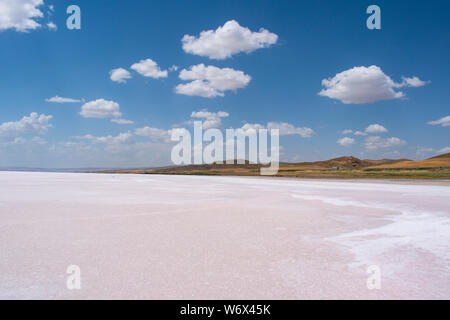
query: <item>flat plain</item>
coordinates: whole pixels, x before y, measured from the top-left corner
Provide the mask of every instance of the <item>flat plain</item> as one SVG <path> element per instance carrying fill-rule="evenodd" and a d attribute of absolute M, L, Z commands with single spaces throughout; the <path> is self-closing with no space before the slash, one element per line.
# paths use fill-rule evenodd
<path fill-rule="evenodd" d="M 348 299 L 450 299 L 450 181 L 321 180 L 249 177 L 67 173 L 24 172 L 0 172 L 0 299 L 119 299 Z M 81 274 L 81 290 L 67 290 L 68 265 L 80 266 Z M 367 268 L 374 265 L 381 270 L 381 288 L 369 290 L 367 286 Z"/>

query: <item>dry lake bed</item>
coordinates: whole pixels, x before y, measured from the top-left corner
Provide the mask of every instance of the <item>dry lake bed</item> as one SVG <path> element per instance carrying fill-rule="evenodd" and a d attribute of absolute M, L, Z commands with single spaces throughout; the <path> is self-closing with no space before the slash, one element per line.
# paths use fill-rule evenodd
<path fill-rule="evenodd" d="M 450 299 L 450 182 L 417 182 L 304 180 L 263 178 L 60 173 L 0 172 L 0 299 L 120 299 L 444 299 Z"/>

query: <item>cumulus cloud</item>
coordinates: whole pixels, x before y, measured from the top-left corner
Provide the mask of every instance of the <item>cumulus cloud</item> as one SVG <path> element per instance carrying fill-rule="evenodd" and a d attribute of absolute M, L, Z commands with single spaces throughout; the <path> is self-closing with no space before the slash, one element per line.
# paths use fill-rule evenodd
<path fill-rule="evenodd" d="M 51 151 L 52 145 L 49 145 L 47 141 L 37 136 L 29 138 L 18 137 L 11 139 L 2 139 L 0 136 L 0 154 L 2 155 L 0 158 L 0 166 L 29 167 L 43 167 L 49 165 L 45 158 Z"/>
<path fill-rule="evenodd" d="M 437 152 L 440 154 L 450 153 L 450 147 L 445 147 L 441 149 Z"/>
<path fill-rule="evenodd" d="M 263 28 L 257 32 L 253 32 L 248 28 L 240 26 L 238 22 L 234 20 L 230 20 L 215 30 L 202 31 L 198 37 L 190 35 L 185 35 L 182 39 L 182 47 L 185 52 L 214 59 L 226 59 L 237 53 L 244 52 L 249 53 L 258 49 L 268 47 L 276 43 L 278 39 L 277 35 Z"/>
<path fill-rule="evenodd" d="M 269 122 L 266 126 L 259 124 L 252 124 L 248 123 L 244 124 L 241 128 L 245 131 L 258 131 L 261 129 L 269 129 L 267 130 L 275 129 L 279 129 L 279 136 L 295 135 L 299 135 L 304 138 L 308 138 L 312 136 L 315 132 L 311 128 L 305 127 L 295 127 L 294 125 L 284 122 Z"/>
<path fill-rule="evenodd" d="M 31 139 L 32 144 L 33 143 L 39 145 L 46 145 L 48 142 L 42 138 L 38 136 L 36 136 Z"/>
<path fill-rule="evenodd" d="M 12 140 L 4 142 L 0 142 L 0 147 L 19 146 L 17 145 L 29 147 L 36 146 L 43 146 L 48 144 L 48 142 L 40 137 L 39 136 L 35 136 L 30 139 L 26 139 L 22 137 L 17 137 Z"/>
<path fill-rule="evenodd" d="M 181 80 L 192 81 L 185 84 L 179 84 L 176 88 L 176 93 L 192 96 L 199 96 L 207 98 L 211 98 L 219 96 L 224 96 L 224 92 L 230 90 L 234 91 L 238 89 L 246 87 L 251 80 L 250 76 L 241 71 L 228 68 L 220 68 L 213 66 L 206 66 L 202 64 L 191 66 L 190 70 L 185 69 L 181 70 L 179 76 Z"/>
<path fill-rule="evenodd" d="M 333 77 L 322 80 L 322 84 L 325 88 L 320 91 L 319 95 L 339 100 L 345 104 L 359 104 L 370 103 L 382 100 L 397 99 L 405 96 L 403 92 L 397 89 L 407 86 L 413 86 L 417 87 L 422 82 L 418 77 L 408 78 L 403 77 L 403 83 L 396 83 L 377 66 L 373 65 L 368 67 L 355 67 L 337 74 Z"/>
<path fill-rule="evenodd" d="M 259 124 L 254 124 L 246 123 L 240 128 L 244 131 L 249 132 L 253 131 L 257 132 L 262 129 L 263 129 L 267 128 L 263 125 Z"/>
<path fill-rule="evenodd" d="M 110 120 L 111 122 L 116 123 L 122 125 L 126 125 L 135 123 L 133 122 L 135 121 L 120 118 L 118 119 L 114 118 Z"/>
<path fill-rule="evenodd" d="M 166 130 L 145 126 L 146 127 L 138 128 L 135 130 L 135 134 L 139 136 L 148 137 L 152 140 L 155 141 L 163 141 L 167 142 L 170 141 L 171 130 Z"/>
<path fill-rule="evenodd" d="M 222 126 L 222 118 L 228 117 L 229 113 L 223 111 L 215 112 L 209 112 L 205 109 L 200 111 L 195 111 L 191 113 L 191 118 L 204 119 L 202 125 L 203 125 L 203 129 L 216 128 L 221 128 Z"/>
<path fill-rule="evenodd" d="M 371 136 L 366 138 L 365 144 L 365 148 L 370 151 L 381 149 L 396 147 L 406 145 L 406 142 L 396 137 L 386 138 L 382 138 L 379 136 Z"/>
<path fill-rule="evenodd" d="M 353 133 L 353 130 L 350 129 L 346 129 L 341 132 L 341 133 L 345 135 L 345 134 L 349 134 Z"/>
<path fill-rule="evenodd" d="M 336 142 L 340 145 L 345 147 L 349 147 L 355 144 L 355 139 L 347 137 L 345 137 L 340 139 Z"/>
<path fill-rule="evenodd" d="M 56 31 L 58 29 L 56 24 L 52 22 L 48 22 L 47 25 L 48 29 L 52 31 Z"/>
<path fill-rule="evenodd" d="M 374 134 L 381 133 L 385 133 L 389 131 L 384 127 L 382 125 L 376 124 L 370 124 L 365 130 L 366 133 Z"/>
<path fill-rule="evenodd" d="M 107 135 L 109 136 L 101 136 L 99 137 L 88 134 L 87 135 L 74 137 L 73 138 L 81 140 L 85 140 L 89 141 L 93 145 L 101 145 L 105 150 L 109 152 L 116 153 L 124 151 L 124 146 L 128 146 L 133 144 L 134 142 L 132 134 L 129 132 L 119 133 L 117 136 Z"/>
<path fill-rule="evenodd" d="M 356 131 L 355 130 L 354 135 L 361 136 L 365 136 L 368 134 L 366 132 L 360 131 Z"/>
<path fill-rule="evenodd" d="M 157 63 L 151 59 L 144 59 L 146 60 L 141 60 L 141 61 L 132 65 L 131 68 L 140 74 L 145 77 L 149 77 L 157 79 L 160 78 L 165 78 L 169 75 L 167 70 L 161 70 Z"/>
<path fill-rule="evenodd" d="M 24 116 L 21 120 L 14 122 L 5 122 L 0 125 L 0 137 L 5 138 L 13 138 L 18 137 L 22 135 L 29 134 L 43 134 L 47 132 L 52 126 L 49 122 L 52 118 L 52 116 L 43 114 L 39 115 L 35 112 L 33 112 L 28 116 Z"/>
<path fill-rule="evenodd" d="M 81 108 L 80 116 L 81 115 L 86 118 L 120 118 L 122 115 L 120 111 L 119 104 L 115 102 L 102 99 L 96 99 L 98 100 L 91 101 L 84 104 Z"/>
<path fill-rule="evenodd" d="M 419 77 L 414 76 L 414 77 L 407 78 L 409 77 L 402 77 L 403 82 L 401 83 L 405 86 L 414 87 L 420 87 L 425 85 L 429 83 L 431 81 L 423 81 L 418 78 Z"/>
<path fill-rule="evenodd" d="M 46 102 L 57 103 L 74 103 L 81 102 L 81 100 L 77 99 L 68 98 L 56 96 L 52 97 L 45 100 Z"/>
<path fill-rule="evenodd" d="M 46 167 L 99 168 L 120 168 L 143 167 L 171 165 L 170 155 L 173 144 L 168 143 L 164 141 L 159 142 L 145 141 L 136 141 L 134 135 L 130 132 L 123 132 L 117 135 L 112 135 L 96 136 L 91 134 L 87 134 L 83 136 L 73 137 L 68 141 L 63 141 L 56 143 L 48 143 L 39 137 L 18 137 L 5 140 L 0 137 L 0 166 Z"/>
<path fill-rule="evenodd" d="M 280 136 L 289 135 L 299 135 L 304 138 L 308 138 L 312 136 L 315 132 L 311 128 L 305 127 L 296 127 L 293 125 L 288 123 L 282 122 L 269 122 L 267 125 L 267 129 L 279 129 Z"/>
<path fill-rule="evenodd" d="M 93 142 L 94 143 L 104 143 L 108 144 L 113 143 L 128 143 L 132 141 L 132 135 L 129 131 L 125 133 L 121 133 L 116 136 L 110 136 L 112 135 L 98 137 L 93 135 L 89 134 L 82 136 L 76 136 L 72 138 L 83 140 L 89 140 Z"/>
<path fill-rule="evenodd" d="M 89 134 L 79 137 L 72 137 L 73 141 L 67 141 L 56 144 L 54 150 L 49 150 L 48 155 L 48 162 L 55 162 L 66 167 L 86 167 L 105 168 L 109 167 L 120 168 L 143 167 L 169 165 L 171 164 L 170 157 L 172 145 L 165 142 L 137 141 L 131 132 L 123 132 L 117 135 L 96 136 Z"/>
<path fill-rule="evenodd" d="M 131 73 L 125 69 L 123 68 L 115 68 L 117 69 L 112 69 L 109 74 L 110 74 L 110 79 L 115 82 L 121 83 L 125 83 L 127 79 L 128 79 L 132 78 Z"/>
<path fill-rule="evenodd" d="M 447 116 L 440 119 L 433 121 L 428 122 L 429 125 L 441 125 L 442 127 L 446 127 L 450 126 L 450 116 Z"/>
<path fill-rule="evenodd" d="M 35 20 L 43 17 L 43 12 L 38 8 L 44 4 L 43 0 L 0 0 L 0 31 L 10 29 L 14 29 L 19 32 L 27 32 L 41 27 L 41 25 Z"/>

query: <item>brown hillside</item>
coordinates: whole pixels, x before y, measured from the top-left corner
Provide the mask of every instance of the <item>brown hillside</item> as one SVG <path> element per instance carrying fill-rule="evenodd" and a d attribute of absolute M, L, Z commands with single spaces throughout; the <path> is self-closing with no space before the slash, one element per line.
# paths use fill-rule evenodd
<path fill-rule="evenodd" d="M 310 162 L 292 163 L 286 164 L 281 166 L 282 170 L 284 168 L 292 170 L 293 169 L 305 170 L 312 169 L 330 169 L 334 167 L 341 169 L 359 169 L 382 164 L 394 163 L 402 160 L 381 159 L 383 160 L 362 160 L 352 156 L 345 156 L 324 161 Z"/>
<path fill-rule="evenodd" d="M 324 161 L 292 163 L 281 163 L 277 176 L 288 177 L 321 178 L 390 178 L 399 179 L 403 178 L 414 179 L 450 179 L 450 154 L 446 154 L 421 161 L 414 161 L 402 159 L 398 160 L 385 159 L 377 160 L 363 160 L 350 156 L 336 158 Z M 246 160 L 245 164 L 239 164 L 235 163 L 230 165 L 217 163 L 211 164 L 176 166 L 171 166 L 155 168 L 139 169 L 115 170 L 101 171 L 107 173 L 163 174 L 200 175 L 220 175 L 243 176 L 259 176 L 262 165 L 251 163 Z"/>
<path fill-rule="evenodd" d="M 352 156 L 346 156 L 323 161 L 292 163 L 280 163 L 280 171 L 307 170 L 328 170 L 333 168 L 344 169 L 360 169 L 383 164 L 392 164 L 402 160 L 383 159 L 379 160 L 362 160 Z M 121 170 L 114 170 L 114 172 L 129 173 L 159 173 L 163 174 L 170 173 L 178 174 L 187 173 L 198 172 L 217 171 L 225 173 L 229 171 L 232 172 L 238 172 L 251 170 L 255 172 L 258 172 L 262 165 L 250 163 L 249 161 L 245 161 L 245 164 L 239 164 L 235 163 L 231 165 L 227 164 L 220 164 L 216 163 L 210 164 L 176 166 L 161 167 L 157 168 Z"/>
<path fill-rule="evenodd" d="M 380 168 L 380 169 L 384 168 L 388 169 L 411 168 L 420 168 L 443 167 L 450 167 L 450 153 L 442 155 L 436 156 L 425 160 L 415 161 L 402 161 L 390 164 L 386 164 L 369 167 L 372 168 Z"/>
<path fill-rule="evenodd" d="M 439 155 L 428 159 L 426 160 L 437 159 L 445 159 L 450 158 L 450 153 L 446 153 L 446 154 Z"/>

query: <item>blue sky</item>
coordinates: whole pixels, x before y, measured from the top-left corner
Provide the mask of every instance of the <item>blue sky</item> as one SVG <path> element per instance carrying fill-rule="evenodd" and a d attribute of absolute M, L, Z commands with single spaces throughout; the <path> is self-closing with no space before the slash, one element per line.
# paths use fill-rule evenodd
<path fill-rule="evenodd" d="M 0 71 L 0 166 L 67 167 L 135 167 L 170 164 L 170 144 L 166 139 L 172 127 L 188 126 L 193 119 L 208 120 L 212 127 L 231 128 L 265 126 L 280 127 L 281 160 L 290 161 L 320 160 L 345 155 L 367 158 L 423 158 L 450 151 L 449 87 L 450 26 L 448 1 L 105 1 L 0 0 L 4 7 L 0 13 Z M 67 7 L 76 3 L 81 9 L 81 30 L 66 29 Z M 371 3 L 381 7 L 381 30 L 368 30 L 366 9 Z M 32 3 L 41 14 L 24 10 L 20 3 Z M 78 102 L 56 103 L 55 97 L 70 98 Z M 223 27 L 233 33 L 234 37 L 222 38 Z M 122 68 L 115 80 L 111 80 L 111 70 Z M 199 33 L 209 30 L 210 34 L 203 37 Z M 123 73 L 131 78 L 121 79 Z M 323 82 L 328 79 L 328 88 Z"/>

